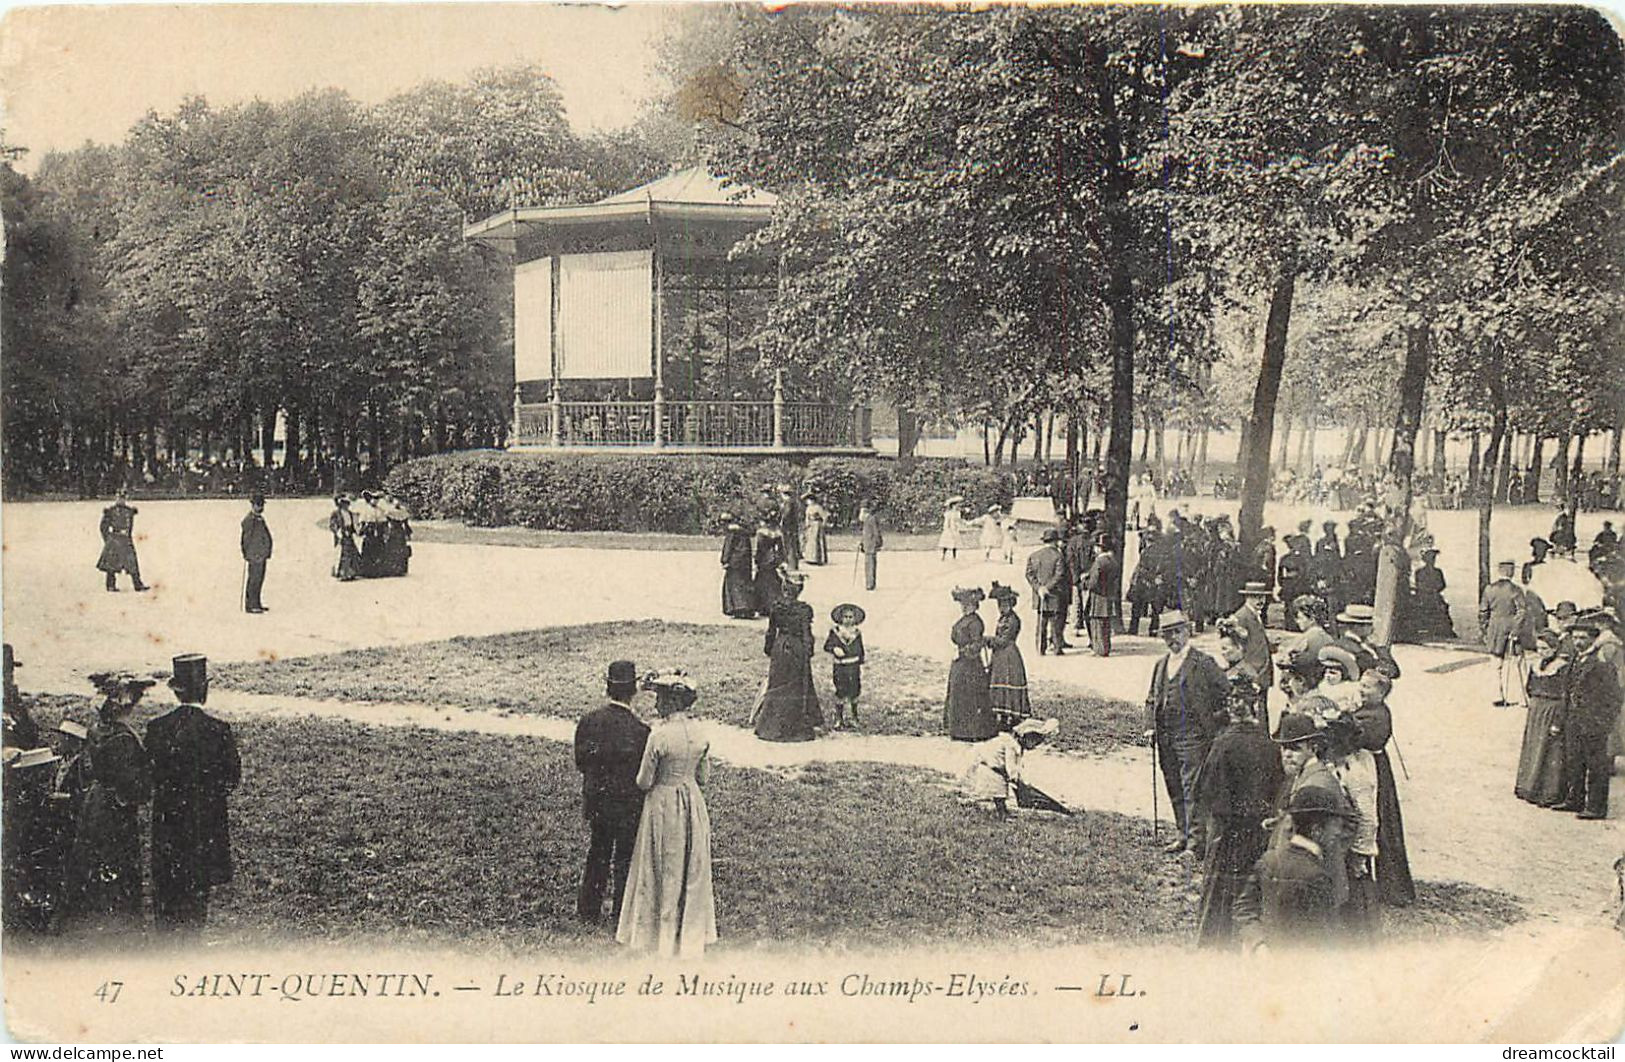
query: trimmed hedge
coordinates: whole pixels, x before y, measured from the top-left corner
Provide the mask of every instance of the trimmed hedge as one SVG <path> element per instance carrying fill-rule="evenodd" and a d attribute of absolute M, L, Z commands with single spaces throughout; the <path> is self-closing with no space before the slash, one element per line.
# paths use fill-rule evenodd
<path fill-rule="evenodd" d="M 392 469 L 384 486 L 421 518 L 458 520 L 475 527 L 522 526 L 541 530 L 694 533 L 714 532 L 720 512 L 755 514 L 764 484 L 809 485 L 840 526 L 853 523 L 860 501 L 867 498 L 880 505 L 887 528 L 902 532 L 934 530 L 940 526 L 943 499 L 955 493 L 965 496 L 967 510 L 974 516 L 993 504 L 1009 507 L 1014 483 L 1008 474 L 955 461 L 921 460 L 904 476 L 895 462 L 885 459 L 813 458 L 805 469 L 782 460 L 707 456 L 509 453 L 497 451 L 465 451 L 411 460 Z"/>

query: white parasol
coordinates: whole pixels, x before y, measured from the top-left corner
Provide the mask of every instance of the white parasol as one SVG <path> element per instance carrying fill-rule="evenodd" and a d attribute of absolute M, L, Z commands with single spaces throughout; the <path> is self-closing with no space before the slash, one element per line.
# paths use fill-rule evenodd
<path fill-rule="evenodd" d="M 1528 587 L 1546 604 L 1548 609 L 1555 609 L 1560 602 L 1569 601 L 1581 610 L 1600 607 L 1603 601 L 1603 585 L 1588 569 L 1572 560 L 1550 556 L 1546 561 L 1534 567 Z"/>

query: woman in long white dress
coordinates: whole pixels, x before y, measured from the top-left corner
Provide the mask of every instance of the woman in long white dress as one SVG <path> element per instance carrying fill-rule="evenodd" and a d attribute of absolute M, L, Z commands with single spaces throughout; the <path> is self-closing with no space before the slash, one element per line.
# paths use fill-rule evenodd
<path fill-rule="evenodd" d="M 698 694 L 685 674 L 677 672 L 653 678 L 658 720 L 647 741 L 636 783 L 646 792 L 617 932 L 617 941 L 642 951 L 656 951 L 664 957 L 699 957 L 717 938 L 712 877 L 709 816 L 701 787 L 708 779 L 708 742 L 701 727 L 687 715 Z"/>
<path fill-rule="evenodd" d="M 804 495 L 805 503 L 805 513 L 802 534 L 802 555 L 805 563 L 816 565 L 826 565 L 828 561 L 827 528 L 829 513 L 811 493 Z"/>
<path fill-rule="evenodd" d="M 961 507 L 964 501 L 961 495 L 953 495 L 946 500 L 943 515 L 943 524 L 938 543 L 942 560 L 947 560 L 952 556 L 955 560 L 961 544 L 964 519 Z"/>

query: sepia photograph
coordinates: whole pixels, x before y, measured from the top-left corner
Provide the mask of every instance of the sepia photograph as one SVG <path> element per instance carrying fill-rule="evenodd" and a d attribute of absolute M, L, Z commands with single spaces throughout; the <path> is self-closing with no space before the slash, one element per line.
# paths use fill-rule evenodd
<path fill-rule="evenodd" d="M 13 6 L 0 22 L 0 569 L 4 655 L 0 973 L 9 1038 L 31 1044 L 546 1043 L 1616 1044 L 1625 1034 L 1625 498 L 1625 20 L 1582 5 L 716 3 Z"/>

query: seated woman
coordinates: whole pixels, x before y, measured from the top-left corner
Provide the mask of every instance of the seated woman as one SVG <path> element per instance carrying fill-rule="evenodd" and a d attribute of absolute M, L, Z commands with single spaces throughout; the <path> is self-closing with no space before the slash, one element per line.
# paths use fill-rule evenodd
<path fill-rule="evenodd" d="M 1018 801 L 1018 786 L 1021 781 L 1023 755 L 1057 733 L 1059 728 L 1058 719 L 1052 718 L 1042 721 L 1027 719 L 975 746 L 971 763 L 964 780 L 969 788 L 972 801 L 989 808 L 1001 817 L 1011 817 L 1010 804 Z"/>

